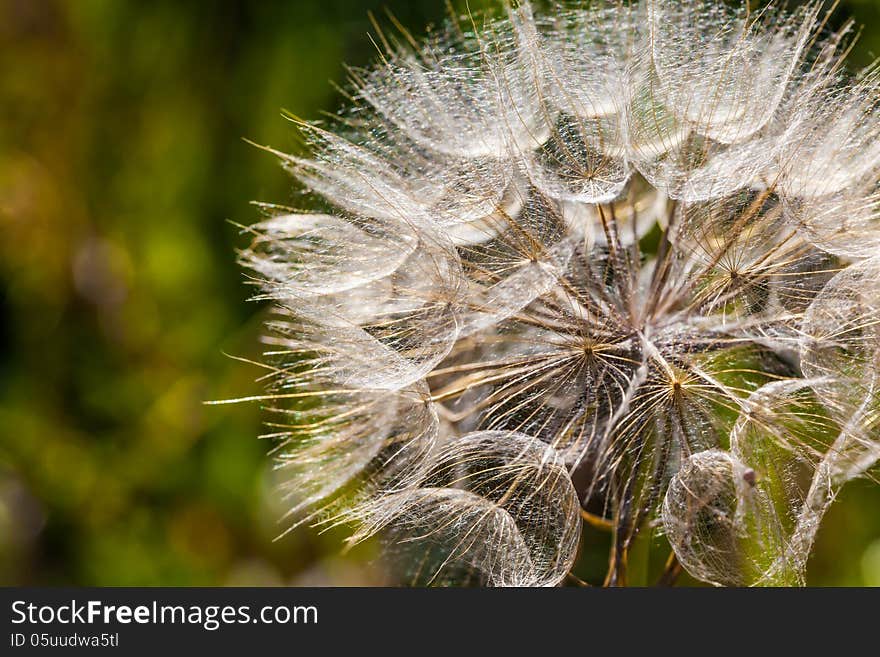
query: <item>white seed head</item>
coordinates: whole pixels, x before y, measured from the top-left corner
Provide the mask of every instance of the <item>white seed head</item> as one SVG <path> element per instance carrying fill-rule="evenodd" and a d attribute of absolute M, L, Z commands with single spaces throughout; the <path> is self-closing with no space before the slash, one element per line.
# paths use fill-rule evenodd
<path fill-rule="evenodd" d="M 308 157 L 279 154 L 317 213 L 277 213 L 252 227 L 253 243 L 240 257 L 275 310 L 266 360 L 279 467 L 286 473 L 291 512 L 301 521 L 356 522 L 353 542 L 380 533 L 401 576 L 416 584 L 556 585 L 570 572 L 581 532 L 581 507 L 611 522 L 615 535 L 609 583 L 623 582 L 626 551 L 641 527 L 660 525 L 683 566 L 694 576 L 720 585 L 800 583 L 818 522 L 842 483 L 867 472 L 880 456 L 880 138 L 878 68 L 850 76 L 843 67 L 850 26 L 831 34 L 816 2 L 795 11 L 735 9 L 717 2 L 649 1 L 626 3 L 570 3 L 534 10 L 526 1 L 503 5 L 494 15 L 455 18 L 423 42 L 382 34 L 383 54 L 375 68 L 351 71 L 350 104 L 330 125 L 299 123 L 312 151 Z"/>

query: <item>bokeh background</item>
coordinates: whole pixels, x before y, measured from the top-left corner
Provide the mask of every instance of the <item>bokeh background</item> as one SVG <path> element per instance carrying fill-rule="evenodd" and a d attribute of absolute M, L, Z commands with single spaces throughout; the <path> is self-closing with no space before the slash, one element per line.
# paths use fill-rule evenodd
<path fill-rule="evenodd" d="M 259 218 L 251 199 L 284 203 L 291 198 L 291 184 L 274 159 L 246 144 L 241 137 L 287 150 L 300 148 L 292 125 L 281 117 L 281 108 L 311 119 L 343 102 L 331 83 L 345 80 L 344 62 L 361 66 L 375 57 L 367 11 L 381 16 L 385 7 L 414 32 L 444 18 L 444 0 L 189 0 L 0 0 L 0 583 L 54 585 L 379 584 L 385 580 L 369 545 L 343 555 L 339 533 L 300 529 L 279 540 L 281 506 L 271 480 L 266 444 L 256 439 L 262 418 L 258 405 L 205 406 L 202 401 L 259 394 L 258 370 L 226 356 L 258 357 L 263 308 L 249 301 L 233 251 L 246 242 L 231 222 L 250 223 Z M 826 519 L 809 571 L 811 585 L 880 585 L 880 485 L 850 483 Z M 880 49 L 880 3 L 876 0 L 845 0 L 836 16 L 852 15 L 866 27 L 852 60 L 865 66 Z M 578 574 L 597 578 L 606 564 L 605 538 L 587 540 Z"/>

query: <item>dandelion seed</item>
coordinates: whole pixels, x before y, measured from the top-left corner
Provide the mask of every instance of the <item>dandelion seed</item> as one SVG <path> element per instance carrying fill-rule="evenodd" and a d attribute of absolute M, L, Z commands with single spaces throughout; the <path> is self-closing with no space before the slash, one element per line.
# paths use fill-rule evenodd
<path fill-rule="evenodd" d="M 558 585 L 573 567 L 585 508 L 594 526 L 610 525 L 614 537 L 607 584 L 624 584 L 628 549 L 657 517 L 680 564 L 696 577 L 717 584 L 799 584 L 821 517 L 844 482 L 867 473 L 880 457 L 880 255 L 880 132 L 878 68 L 849 76 L 843 65 L 851 27 L 830 34 L 817 2 L 795 11 L 734 9 L 717 2 L 645 2 L 567 4 L 541 14 L 525 2 L 503 4 L 494 15 L 455 17 L 423 43 L 383 34 L 381 64 L 351 73 L 351 105 L 330 125 L 299 123 L 312 155 L 278 155 L 322 214 L 284 213 L 255 225 L 241 261 L 275 311 L 266 341 L 272 434 L 295 522 L 354 523 L 353 543 L 379 533 L 402 580 L 413 584 Z"/>

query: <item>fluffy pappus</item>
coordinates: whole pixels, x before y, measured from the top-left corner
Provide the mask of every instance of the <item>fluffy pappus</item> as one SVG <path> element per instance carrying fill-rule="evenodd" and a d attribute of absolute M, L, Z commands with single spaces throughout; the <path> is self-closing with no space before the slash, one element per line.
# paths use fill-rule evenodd
<path fill-rule="evenodd" d="M 240 261 L 272 308 L 264 367 L 275 452 L 294 522 L 353 523 L 355 541 L 380 534 L 396 574 L 412 584 L 557 585 L 571 572 L 582 531 L 610 527 L 614 541 L 605 584 L 625 584 L 628 549 L 641 531 L 660 529 L 682 567 L 705 582 L 740 585 L 800 583 L 821 516 L 846 480 L 869 475 L 880 454 L 878 376 L 880 361 L 880 84 L 877 66 L 851 75 L 844 67 L 852 26 L 832 31 L 818 2 L 792 11 L 708 2 L 647 0 L 629 3 L 503 4 L 490 15 L 456 17 L 420 42 L 406 32 L 379 31 L 380 60 L 368 70 L 352 70 L 346 109 L 325 123 L 296 122 L 310 149 L 306 156 L 274 152 L 298 181 L 302 211 L 269 205 Z"/>

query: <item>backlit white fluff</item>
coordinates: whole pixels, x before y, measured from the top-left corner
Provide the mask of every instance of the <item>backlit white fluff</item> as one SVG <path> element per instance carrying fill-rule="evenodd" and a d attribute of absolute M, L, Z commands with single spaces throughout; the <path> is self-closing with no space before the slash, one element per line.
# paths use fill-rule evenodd
<path fill-rule="evenodd" d="M 877 68 L 849 76 L 842 66 L 850 29 L 829 33 L 817 2 L 794 11 L 734 9 L 718 2 L 648 1 L 628 3 L 503 4 L 493 15 L 457 17 L 419 44 L 406 33 L 380 35 L 383 56 L 375 68 L 351 71 L 351 105 L 329 124 L 299 124 L 312 153 L 280 156 L 316 212 L 276 214 L 253 227 L 253 243 L 240 257 L 273 307 L 266 358 L 276 452 L 297 519 L 355 523 L 354 542 L 378 533 L 386 542 L 394 572 L 413 584 L 556 585 L 574 565 L 583 516 L 615 533 L 606 584 L 625 584 L 627 551 L 641 530 L 661 525 L 679 562 L 697 578 L 718 584 L 799 584 L 820 519 L 842 484 L 869 471 L 880 455 L 877 376 L 880 371 L 880 127 Z"/>

